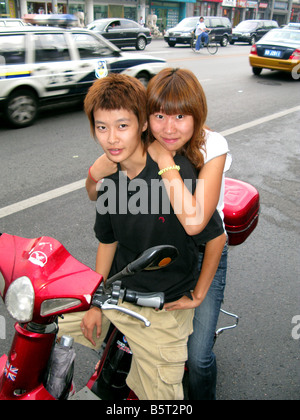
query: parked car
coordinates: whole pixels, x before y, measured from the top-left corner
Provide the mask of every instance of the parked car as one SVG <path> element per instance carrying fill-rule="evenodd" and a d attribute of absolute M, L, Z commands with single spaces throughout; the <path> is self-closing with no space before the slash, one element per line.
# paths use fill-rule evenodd
<path fill-rule="evenodd" d="M 15 127 L 24 127 L 33 123 L 37 116 L 39 108 L 43 105 L 56 102 L 83 98 L 96 77 L 100 77 L 110 72 L 124 73 L 139 79 L 146 85 L 150 78 L 166 66 L 166 60 L 145 55 L 138 55 L 130 53 L 122 53 L 119 49 L 99 35 L 84 29 L 70 29 L 30 26 L 20 28 L 0 28 L 0 108 L 9 124 Z"/>
<path fill-rule="evenodd" d="M 25 22 L 21 19 L 13 18 L 0 18 L 0 28 L 3 27 L 9 27 L 14 26 L 12 27 L 19 26 L 29 26 L 29 24 Z"/>
<path fill-rule="evenodd" d="M 197 23 L 199 20 L 200 16 L 195 17 L 189 17 L 184 19 L 175 27 L 167 30 L 164 36 L 164 40 L 168 43 L 170 47 L 174 47 L 177 44 L 191 44 L 192 34 L 195 30 Z M 208 17 L 204 17 L 204 22 L 207 28 L 211 30 L 211 34 L 215 36 L 215 40 L 222 46 L 226 47 L 231 40 L 232 32 L 232 27 L 231 23 L 229 19 L 224 17 L 218 17 L 210 16 Z"/>
<path fill-rule="evenodd" d="M 140 25 L 136 22 L 128 19 L 124 19 L 116 18 L 112 19 L 106 18 L 108 19 L 102 19 L 96 20 L 91 23 L 87 25 L 87 29 L 94 31 L 101 35 L 120 48 L 125 47 L 134 47 L 138 50 L 144 50 L 148 44 L 150 44 L 152 39 L 150 29 Z"/>
<path fill-rule="evenodd" d="M 262 69 L 278 70 L 297 74 L 300 75 L 300 31 L 296 30 L 274 29 L 266 34 L 262 39 L 252 46 L 249 58 L 250 64 L 255 75 L 259 75 L 262 71 Z"/>
<path fill-rule="evenodd" d="M 232 37 L 231 44 L 234 44 L 236 42 L 245 42 L 251 45 L 255 44 L 255 42 L 262 38 L 265 34 L 271 30 L 271 29 L 278 28 L 278 22 L 271 20 L 246 20 L 239 23 L 232 31 Z"/>

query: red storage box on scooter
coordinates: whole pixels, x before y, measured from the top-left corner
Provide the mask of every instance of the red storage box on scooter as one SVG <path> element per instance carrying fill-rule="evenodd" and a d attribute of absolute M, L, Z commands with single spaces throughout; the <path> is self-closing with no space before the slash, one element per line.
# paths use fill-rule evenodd
<path fill-rule="evenodd" d="M 238 245 L 244 242 L 257 225 L 258 221 L 260 205 L 259 194 L 255 187 L 254 187 L 248 183 L 242 181 L 229 178 L 225 178 L 224 210 L 224 218 L 225 226 L 228 236 L 228 241 L 229 245 Z"/>

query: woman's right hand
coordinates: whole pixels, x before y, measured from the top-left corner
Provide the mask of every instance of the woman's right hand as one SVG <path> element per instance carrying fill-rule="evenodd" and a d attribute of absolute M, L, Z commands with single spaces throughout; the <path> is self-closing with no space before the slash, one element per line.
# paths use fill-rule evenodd
<path fill-rule="evenodd" d="M 171 152 L 163 147 L 156 139 L 155 141 L 150 144 L 148 148 L 148 152 L 150 155 L 153 161 L 155 161 L 160 167 L 160 163 L 161 161 L 163 166 L 165 161 L 172 164 L 175 164 L 171 162 L 174 162 L 173 157 L 175 156 L 176 152 Z"/>
<path fill-rule="evenodd" d="M 116 163 L 109 160 L 106 154 L 103 154 L 98 158 L 90 168 L 90 172 L 94 180 L 98 181 L 116 172 L 117 172 L 118 167 Z"/>

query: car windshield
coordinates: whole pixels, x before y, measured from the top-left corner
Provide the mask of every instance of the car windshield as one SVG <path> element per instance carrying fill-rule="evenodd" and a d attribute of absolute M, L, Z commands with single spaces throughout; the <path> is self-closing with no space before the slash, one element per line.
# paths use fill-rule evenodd
<path fill-rule="evenodd" d="M 257 22 L 248 21 L 244 21 L 237 25 L 235 29 L 238 30 L 243 30 L 250 31 L 256 29 L 258 24 Z"/>
<path fill-rule="evenodd" d="M 88 26 L 87 24 L 87 29 L 92 30 L 100 30 L 100 31 L 104 30 L 108 22 L 107 21 L 103 21 L 99 20 L 101 21 L 95 21 L 91 23 Z"/>
<path fill-rule="evenodd" d="M 199 18 L 195 17 L 197 18 L 189 19 L 191 18 L 184 19 L 180 22 L 179 23 L 176 27 L 178 29 L 182 29 L 195 28 L 197 23 L 199 19 Z"/>
<path fill-rule="evenodd" d="M 276 29 L 268 32 L 263 38 L 264 41 L 272 41 L 285 42 L 298 44 L 300 48 L 300 32 L 295 30 L 295 31 L 290 30 Z"/>

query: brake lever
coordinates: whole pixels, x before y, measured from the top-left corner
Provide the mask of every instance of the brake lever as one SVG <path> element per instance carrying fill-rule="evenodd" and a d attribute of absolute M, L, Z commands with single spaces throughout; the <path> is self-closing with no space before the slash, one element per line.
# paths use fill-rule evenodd
<path fill-rule="evenodd" d="M 144 323 L 146 327 L 150 327 L 151 323 L 148 319 L 141 315 L 135 312 L 123 307 L 122 307 L 109 302 L 111 302 L 111 299 L 108 299 L 102 304 L 101 309 L 104 310 L 116 310 L 120 312 L 124 313 L 143 322 Z"/>

